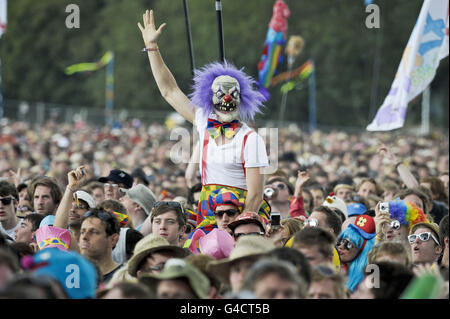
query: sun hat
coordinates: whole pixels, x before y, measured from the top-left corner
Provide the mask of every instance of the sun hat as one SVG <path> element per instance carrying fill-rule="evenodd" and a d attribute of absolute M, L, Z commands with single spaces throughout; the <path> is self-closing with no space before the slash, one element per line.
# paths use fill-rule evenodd
<path fill-rule="evenodd" d="M 94 198 L 88 193 L 82 190 L 79 190 L 75 192 L 76 196 L 79 200 L 82 200 L 88 204 L 89 208 L 95 208 L 96 206 L 96 204 Z"/>
<path fill-rule="evenodd" d="M 129 189 L 121 188 L 121 191 L 125 193 L 133 202 L 135 202 L 141 206 L 147 215 L 150 214 L 153 207 L 156 202 L 156 197 L 152 191 L 146 186 L 142 184 L 138 184 Z"/>
<path fill-rule="evenodd" d="M 229 228 L 234 232 L 235 228 L 243 224 L 255 224 L 259 226 L 264 233 L 266 231 L 265 227 L 265 223 L 262 218 L 257 213 L 251 212 L 245 212 L 241 214 L 232 222 L 233 223 L 228 224 L 228 229 Z"/>
<path fill-rule="evenodd" d="M 176 257 L 182 258 L 186 257 L 189 253 L 189 251 L 178 246 L 170 245 L 168 241 L 164 238 L 156 234 L 149 234 L 140 240 L 135 246 L 133 255 L 130 259 L 128 263 L 128 270 L 129 274 L 135 277 L 137 276 L 137 271 L 140 264 L 147 256 L 153 253 L 164 250 L 168 250 L 174 252 Z"/>
<path fill-rule="evenodd" d="M 69 250 L 71 242 L 71 236 L 70 232 L 66 229 L 61 228 L 52 226 L 44 225 L 36 230 L 35 234 L 36 238 L 36 242 L 38 245 L 40 250 L 47 248 L 55 247 L 61 250 L 65 251 Z"/>
<path fill-rule="evenodd" d="M 49 248 L 37 252 L 34 256 L 29 255 L 22 258 L 21 264 L 24 269 L 29 270 L 36 276 L 48 276 L 57 279 L 68 295 L 72 299 L 76 299 L 95 298 L 97 285 L 97 271 L 93 264 L 81 255 L 73 251 L 63 251 L 56 248 Z"/>
<path fill-rule="evenodd" d="M 159 274 L 150 274 L 148 273 L 139 278 L 140 282 L 141 282 L 149 287 L 154 291 L 156 290 L 158 283 L 162 280 L 181 278 L 186 278 L 188 281 L 192 289 L 201 300 L 206 298 L 210 288 L 210 280 L 199 269 L 183 259 L 175 258 L 171 258 L 166 263 L 161 273 Z"/>
<path fill-rule="evenodd" d="M 345 216 L 347 219 L 348 214 L 347 207 L 344 201 L 336 196 L 337 195 L 330 195 L 329 197 L 328 195 L 322 205 L 328 207 L 336 208 L 340 210 Z"/>
<path fill-rule="evenodd" d="M 216 259 L 221 259 L 228 258 L 234 246 L 234 240 L 232 236 L 226 231 L 222 229 L 215 228 L 207 234 L 206 234 L 200 229 L 195 232 L 192 238 L 192 241 L 189 248 L 193 254 L 203 254 L 208 255 Z"/>
<path fill-rule="evenodd" d="M 275 247 L 272 242 L 265 238 L 261 236 L 253 235 L 249 235 L 241 238 L 237 241 L 236 245 L 230 254 L 228 258 L 216 261 L 211 262 L 209 265 L 209 270 L 216 274 L 221 281 L 225 283 L 229 283 L 229 276 L 230 268 L 231 264 L 237 261 L 245 258 L 254 257 L 258 257 L 265 254 L 271 250 Z"/>

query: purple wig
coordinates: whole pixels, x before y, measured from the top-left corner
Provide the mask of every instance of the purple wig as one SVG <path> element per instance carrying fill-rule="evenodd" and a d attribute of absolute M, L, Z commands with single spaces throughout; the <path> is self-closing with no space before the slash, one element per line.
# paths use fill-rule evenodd
<path fill-rule="evenodd" d="M 240 106 L 240 118 L 245 121 L 250 119 L 253 120 L 256 113 L 262 113 L 260 108 L 267 99 L 258 91 L 254 90 L 252 86 L 256 84 L 256 81 L 251 77 L 245 74 L 242 70 L 238 70 L 235 66 L 225 61 L 223 64 L 216 62 L 209 64 L 198 70 L 195 70 L 194 79 L 193 91 L 189 96 L 192 103 L 200 108 L 204 116 L 207 117 L 213 111 L 211 86 L 215 78 L 222 75 L 227 75 L 236 79 L 240 85 L 240 97 L 241 101 Z"/>

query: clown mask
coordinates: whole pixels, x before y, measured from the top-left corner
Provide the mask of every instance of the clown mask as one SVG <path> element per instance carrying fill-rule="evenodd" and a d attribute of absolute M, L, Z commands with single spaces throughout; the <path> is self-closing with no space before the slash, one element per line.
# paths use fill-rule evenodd
<path fill-rule="evenodd" d="M 230 122 L 236 119 L 238 119 L 240 111 L 239 112 L 240 98 L 240 87 L 239 83 L 235 78 L 228 76 L 217 76 L 211 86 L 212 94 L 213 92 L 212 100 L 214 107 L 215 114 L 217 115 L 219 121 L 224 122 Z"/>

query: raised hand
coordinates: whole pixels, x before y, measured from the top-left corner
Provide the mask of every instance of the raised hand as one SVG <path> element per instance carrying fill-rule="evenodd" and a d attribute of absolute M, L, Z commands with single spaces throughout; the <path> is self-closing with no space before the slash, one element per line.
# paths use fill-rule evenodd
<path fill-rule="evenodd" d="M 9 175 L 8 180 L 12 183 L 17 187 L 20 184 L 21 180 L 21 168 L 19 168 L 17 172 L 17 173 L 13 170 L 9 170 Z"/>
<path fill-rule="evenodd" d="M 69 172 L 68 175 L 68 186 L 71 190 L 75 191 L 79 187 L 82 182 L 82 181 L 86 179 L 87 174 L 86 170 L 84 166 L 81 166 L 76 169 Z"/>
<path fill-rule="evenodd" d="M 301 194 L 301 192 L 304 186 L 310 179 L 309 171 L 300 171 L 299 169 L 297 179 L 295 185 L 295 196 L 300 196 Z"/>
<path fill-rule="evenodd" d="M 156 29 L 154 21 L 153 10 L 146 10 L 146 11 L 143 15 L 143 20 L 144 26 L 143 28 L 139 21 L 138 26 L 141 31 L 144 42 L 147 48 L 148 47 L 156 45 L 157 40 L 158 38 L 161 34 L 163 29 L 166 25 L 166 23 L 161 24 L 158 29 Z"/>
<path fill-rule="evenodd" d="M 396 164 L 398 161 L 397 157 L 395 156 L 387 146 L 382 143 L 380 143 L 380 147 L 378 149 L 377 153 L 382 157 L 384 157 L 388 159 L 392 164 Z"/>

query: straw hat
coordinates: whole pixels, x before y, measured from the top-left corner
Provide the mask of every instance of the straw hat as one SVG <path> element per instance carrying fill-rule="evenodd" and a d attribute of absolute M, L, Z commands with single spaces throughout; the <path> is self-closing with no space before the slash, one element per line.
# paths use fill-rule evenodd
<path fill-rule="evenodd" d="M 128 270 L 129 274 L 135 277 L 137 276 L 137 269 L 139 265 L 146 257 L 152 253 L 163 250 L 167 250 L 171 251 L 175 253 L 175 257 L 183 258 L 189 255 L 189 251 L 178 246 L 170 245 L 168 241 L 162 237 L 158 235 L 154 234 L 150 234 L 141 239 L 136 245 L 135 247 L 133 256 L 130 259 L 128 263 Z"/>
<path fill-rule="evenodd" d="M 166 263 L 163 270 L 160 274 L 153 274 L 145 273 L 139 280 L 140 282 L 146 285 L 156 293 L 157 286 L 160 280 L 164 280 L 180 278 L 186 278 L 195 294 L 201 299 L 206 299 L 210 286 L 210 280 L 196 267 L 182 259 L 176 258 L 171 258 Z"/>
<path fill-rule="evenodd" d="M 229 283 L 229 277 L 230 267 L 233 262 L 246 258 L 251 257 L 258 257 L 266 253 L 275 248 L 272 242 L 264 237 L 256 235 L 250 235 L 242 237 L 238 240 L 234 248 L 231 252 L 229 258 L 224 259 L 217 261 L 211 262 L 209 266 L 209 270 L 213 273 L 217 275 L 220 280 L 225 283 Z"/>

